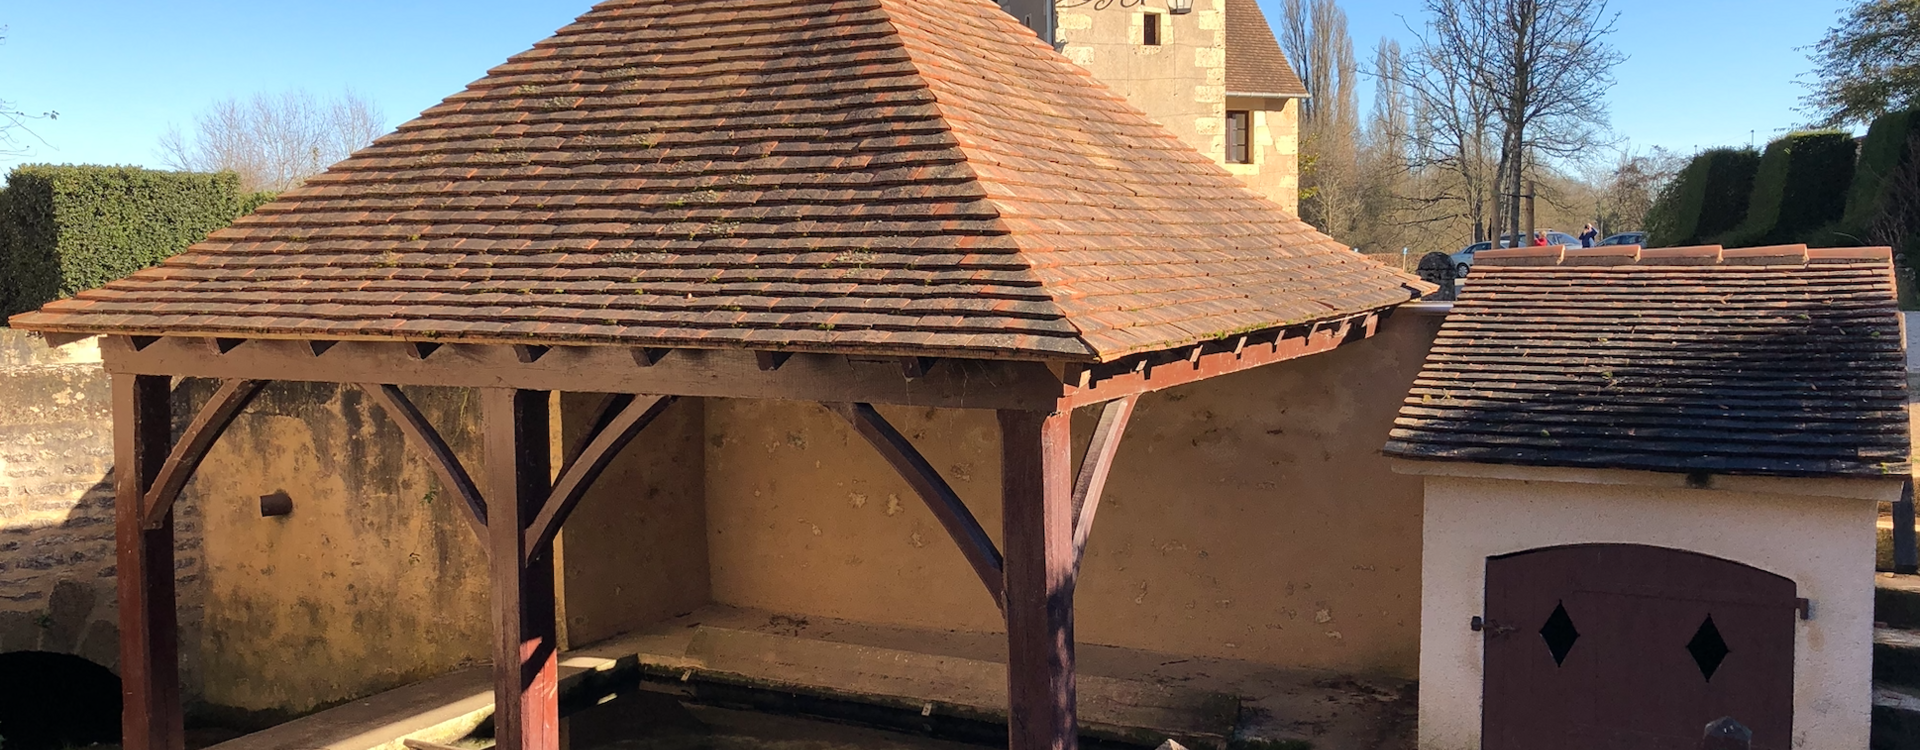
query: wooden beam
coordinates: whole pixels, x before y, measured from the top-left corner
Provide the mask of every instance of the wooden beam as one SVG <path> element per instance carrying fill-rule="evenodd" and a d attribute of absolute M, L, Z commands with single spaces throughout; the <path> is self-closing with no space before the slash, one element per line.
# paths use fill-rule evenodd
<path fill-rule="evenodd" d="M 559 750 L 556 605 L 553 561 L 550 554 L 527 556 L 525 530 L 551 491 L 550 401 L 547 392 L 493 388 L 481 393 L 486 473 L 486 495 L 493 499 L 488 528 L 492 547 L 490 562 L 495 643 L 495 737 L 498 750 Z"/>
<path fill-rule="evenodd" d="M 796 353 L 776 372 L 761 371 L 753 352 L 733 350 L 679 350 L 645 368 L 635 361 L 635 348 L 623 346 L 557 346 L 533 363 L 521 363 L 511 345 L 447 344 L 425 361 L 413 357 L 402 342 L 338 341 L 324 356 L 316 357 L 307 341 L 258 339 L 217 358 L 185 338 L 169 337 L 137 351 L 127 336 L 108 336 L 102 340 L 102 355 L 108 372 L 228 379 L 237 378 L 292 382 L 381 383 L 402 386 L 501 387 L 586 393 L 639 393 L 809 401 L 849 401 L 945 408 L 996 408 L 1053 409 L 1063 387 L 1042 363 L 947 358 L 917 381 L 903 378 L 897 356 L 858 361 L 843 355 Z"/>
<path fill-rule="evenodd" d="M 1078 741 L 1073 619 L 1073 602 L 1076 577 L 1073 542 L 1070 411 L 1050 412 L 998 411 L 1002 434 L 1003 538 L 1006 555 L 1006 614 L 1009 643 L 1009 750 L 1076 750 Z"/>
<path fill-rule="evenodd" d="M 198 412 L 168 456 L 143 499 L 141 515 L 143 529 L 157 529 L 169 515 L 178 497 L 209 451 L 240 413 L 258 393 L 266 382 L 255 380 L 229 380 L 222 383 L 207 403 Z"/>
<path fill-rule="evenodd" d="M 425 458 L 438 477 L 443 488 L 458 497 L 469 524 L 482 542 L 482 548 L 488 548 L 487 540 L 488 508 L 473 479 L 442 437 L 399 387 L 392 385 L 362 383 L 356 386 L 374 400 L 401 430 L 407 442 Z"/>
<path fill-rule="evenodd" d="M 958 547 L 999 608 L 1005 611 L 1004 566 L 1002 555 L 965 503 L 930 463 L 872 405 L 863 403 L 824 403 L 825 407 L 842 417 L 874 448 L 913 489 L 937 518 Z"/>
<path fill-rule="evenodd" d="M 546 553 L 568 516 L 604 470 L 634 438 L 661 415 L 677 398 L 670 396 L 629 397 L 610 421 L 596 426 L 585 446 L 572 454 L 544 503 L 526 530 L 525 555 L 538 556 Z"/>
<path fill-rule="evenodd" d="M 184 723 L 179 681 L 178 639 L 174 568 L 174 530 L 172 513 L 164 513 L 157 528 L 148 528 L 143 515 L 144 501 L 168 460 L 171 437 L 171 380 L 165 376 L 112 376 L 116 499 L 116 578 L 120 643 L 119 667 L 123 706 L 121 746 L 129 750 L 184 750 Z"/>
<path fill-rule="evenodd" d="M 1073 494 L 1073 558 L 1076 569 L 1083 558 L 1094 520 L 1118 448 L 1136 404 L 1138 396 L 1127 396 L 1105 404 L 1077 474 Z"/>
<path fill-rule="evenodd" d="M 1248 334 L 1244 343 L 1238 338 L 1212 342 L 1177 352 L 1153 352 L 1093 366 L 1090 376 L 1077 372 L 1065 383 L 1064 408 L 1073 408 L 1111 401 L 1124 396 L 1152 392 L 1327 351 L 1372 336 L 1377 331 L 1381 312 L 1372 312 L 1331 321 Z"/>

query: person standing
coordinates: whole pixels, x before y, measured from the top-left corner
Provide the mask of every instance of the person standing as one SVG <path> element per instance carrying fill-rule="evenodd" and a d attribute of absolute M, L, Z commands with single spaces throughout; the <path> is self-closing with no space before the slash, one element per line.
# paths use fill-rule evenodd
<path fill-rule="evenodd" d="M 1590 248 L 1594 246 L 1598 236 L 1598 232 L 1596 228 L 1592 223 L 1587 223 L 1583 232 L 1579 236 L 1583 248 Z"/>
<path fill-rule="evenodd" d="M 1536 231 L 1532 241 L 1532 245 L 1538 247 L 1544 247 L 1548 245 L 1546 234 L 1542 231 Z"/>

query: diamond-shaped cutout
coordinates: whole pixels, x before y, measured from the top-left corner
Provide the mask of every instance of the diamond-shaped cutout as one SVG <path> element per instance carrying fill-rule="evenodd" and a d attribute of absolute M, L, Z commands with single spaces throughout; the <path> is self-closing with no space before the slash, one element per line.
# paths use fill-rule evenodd
<path fill-rule="evenodd" d="M 1580 635 L 1561 602 L 1555 609 L 1539 632 L 1546 643 L 1557 665 L 1562 664 Z"/>
<path fill-rule="evenodd" d="M 1704 678 L 1709 681 L 1730 651 L 1710 615 L 1707 616 L 1686 647 L 1700 669 Z"/>

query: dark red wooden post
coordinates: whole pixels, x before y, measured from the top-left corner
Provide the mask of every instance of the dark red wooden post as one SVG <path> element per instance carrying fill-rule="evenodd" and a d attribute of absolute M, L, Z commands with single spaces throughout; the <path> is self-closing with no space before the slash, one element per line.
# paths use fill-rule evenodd
<path fill-rule="evenodd" d="M 499 750 L 559 750 L 554 573 L 550 552 L 527 560 L 524 531 L 546 501 L 551 485 L 548 396 L 547 392 L 489 388 L 482 394 L 486 477 L 483 494 L 488 503 L 487 526 L 490 538 L 496 674 L 494 723 Z"/>
<path fill-rule="evenodd" d="M 1064 410 L 1053 414 L 1021 411 L 998 411 L 1002 434 L 1003 536 L 1006 614 L 1009 643 L 1010 750 L 1074 750 L 1077 746 L 1076 696 L 1073 624 L 1075 569 L 1070 414 Z"/>
<path fill-rule="evenodd" d="M 146 529 L 143 520 L 144 498 L 167 460 L 171 447 L 170 377 L 137 375 L 112 375 L 115 453 L 117 581 L 120 641 L 120 668 L 123 696 L 123 747 L 129 750 L 183 750 L 184 732 L 179 679 L 177 619 L 174 570 L 174 516 L 170 510 L 155 529 Z"/>

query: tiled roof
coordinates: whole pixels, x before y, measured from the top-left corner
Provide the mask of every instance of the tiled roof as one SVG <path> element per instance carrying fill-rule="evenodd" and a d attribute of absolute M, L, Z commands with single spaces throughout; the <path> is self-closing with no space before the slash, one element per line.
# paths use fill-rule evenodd
<path fill-rule="evenodd" d="M 53 332 L 320 338 L 399 337 L 489 343 L 589 343 L 1093 361 L 1391 306 L 1432 287 L 1353 253 L 1252 192 L 1071 64 L 987 0 L 611 0 L 364 150 L 163 265 L 14 319 L 14 326 Z"/>
<path fill-rule="evenodd" d="M 1885 248 L 1818 250 L 1788 246 L 1746 249 L 1530 248 L 1482 252 L 1395 424 L 1386 453 L 1409 458 L 1526 465 L 1789 476 L 1875 476 L 1907 473 L 1909 447 L 1904 346 L 1890 254 Z"/>
<path fill-rule="evenodd" d="M 1294 97 L 1306 97 L 1310 92 L 1292 68 L 1277 42 L 1274 34 L 1256 0 L 1225 0 L 1225 35 L 1226 89 L 1229 94 L 1243 94 Z"/>

